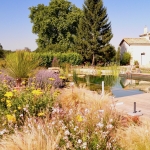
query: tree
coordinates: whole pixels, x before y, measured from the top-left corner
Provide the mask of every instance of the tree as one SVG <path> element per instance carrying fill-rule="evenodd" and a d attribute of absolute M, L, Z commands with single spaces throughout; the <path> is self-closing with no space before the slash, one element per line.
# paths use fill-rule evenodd
<path fill-rule="evenodd" d="M 4 58 L 4 52 L 3 47 L 0 42 L 0 58 Z"/>
<path fill-rule="evenodd" d="M 0 42 L 0 50 L 3 50 L 3 47 Z"/>
<path fill-rule="evenodd" d="M 85 0 L 83 7 L 83 16 L 80 20 L 78 30 L 77 46 L 78 52 L 83 55 L 84 59 L 85 59 L 91 62 L 92 64 L 93 65 L 104 58 L 106 53 L 110 48 L 110 44 L 109 43 L 113 36 L 111 30 L 111 24 L 112 23 L 108 22 L 108 16 L 106 10 L 106 9 L 103 5 L 103 1 L 101 0 Z"/>
<path fill-rule="evenodd" d="M 104 57 L 103 61 L 106 62 L 114 62 L 115 61 L 116 51 L 114 46 L 112 45 L 110 45 L 109 49 L 108 49 L 104 52 L 104 56 L 102 57 Z"/>
<path fill-rule="evenodd" d="M 129 52 L 125 52 L 122 57 L 121 61 L 121 65 L 129 65 L 130 64 L 131 54 Z"/>
<path fill-rule="evenodd" d="M 43 4 L 39 4 L 38 6 L 34 7 L 30 7 L 30 13 L 29 18 L 31 19 L 31 23 L 33 23 L 33 25 L 32 32 L 38 35 L 38 39 L 36 40 L 38 45 L 38 51 L 49 50 L 49 51 L 54 49 L 59 51 L 67 51 L 74 48 L 74 40 L 76 36 L 77 32 L 78 22 L 79 24 L 79 19 L 82 13 L 82 11 L 70 2 L 66 0 L 51 0 L 48 6 L 46 6 Z"/>
<path fill-rule="evenodd" d="M 117 64 L 120 64 L 120 58 L 121 60 L 120 56 L 121 57 L 120 51 L 120 47 L 118 47 L 118 49 L 116 53 L 116 60 Z"/>

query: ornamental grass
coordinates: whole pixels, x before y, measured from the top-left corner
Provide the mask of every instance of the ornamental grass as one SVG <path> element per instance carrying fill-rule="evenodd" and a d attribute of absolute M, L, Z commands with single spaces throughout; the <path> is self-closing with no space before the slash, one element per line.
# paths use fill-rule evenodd
<path fill-rule="evenodd" d="M 1 103 L 11 103 L 7 100 L 12 100 L 11 101 L 12 106 L 10 108 L 6 107 L 8 112 L 14 112 L 11 114 L 6 119 L 11 121 L 6 121 L 4 125 L 3 122 L 0 127 L 0 134 L 1 138 L 0 143 L 0 149 L 5 150 L 35 150 L 81 150 L 124 150 L 128 149 L 138 141 L 139 147 L 142 148 L 147 148 L 145 144 L 145 147 L 140 142 L 140 134 L 141 134 L 143 142 L 149 142 L 148 138 L 149 134 L 149 124 L 137 124 L 127 118 L 125 123 L 124 120 L 124 114 L 118 113 L 115 108 L 113 99 L 111 98 L 109 94 L 103 95 L 97 94 L 96 92 L 90 91 L 82 87 L 75 87 L 73 84 L 71 87 L 62 89 L 51 89 L 51 91 L 47 91 L 36 89 L 28 89 L 19 93 L 15 94 L 15 93 L 8 99 L 4 96 L 6 91 L 3 95 L 4 97 Z M 14 106 L 12 99 L 15 101 L 15 99 L 21 100 L 22 104 L 26 101 L 25 105 L 16 105 L 17 112 L 15 111 Z M 19 111 L 21 114 L 17 116 L 23 119 L 24 123 L 18 126 L 17 122 L 17 118 L 18 117 L 14 118 Z M 5 128 L 7 123 L 10 128 Z M 32 111 L 32 109 L 37 111 Z M 139 135 L 136 133 L 140 133 Z M 130 149 L 134 149 L 133 147 Z"/>

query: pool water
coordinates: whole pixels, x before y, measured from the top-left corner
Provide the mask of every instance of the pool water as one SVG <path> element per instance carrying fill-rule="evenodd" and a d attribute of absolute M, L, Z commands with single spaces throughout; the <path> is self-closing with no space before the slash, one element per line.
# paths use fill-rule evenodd
<path fill-rule="evenodd" d="M 96 92 L 101 93 L 102 89 L 102 81 L 104 81 L 104 88 L 106 93 L 110 93 L 115 97 L 120 97 L 133 95 L 138 94 L 144 93 L 139 87 L 138 89 L 138 84 L 142 84 L 141 83 L 144 85 L 143 83 L 145 83 L 147 84 L 145 85 L 150 87 L 150 81 L 148 82 L 149 81 L 144 82 L 144 81 L 140 79 L 141 80 L 130 80 L 122 77 L 118 77 L 110 75 L 97 76 L 87 75 L 83 77 L 78 77 L 76 81 L 77 85 L 83 84 L 91 90 L 94 91 L 98 91 Z"/>

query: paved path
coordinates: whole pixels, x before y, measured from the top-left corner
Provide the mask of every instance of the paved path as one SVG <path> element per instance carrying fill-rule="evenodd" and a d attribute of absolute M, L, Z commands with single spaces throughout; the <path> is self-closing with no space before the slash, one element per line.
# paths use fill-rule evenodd
<path fill-rule="evenodd" d="M 121 105 L 116 105 L 116 108 L 120 110 L 121 111 L 128 113 L 132 113 L 134 110 L 134 102 L 136 102 L 136 110 L 139 111 L 140 109 L 143 114 L 143 116 L 150 117 L 150 93 L 143 93 L 141 94 L 131 95 L 129 96 L 114 98 L 115 102 L 119 104 L 121 104 L 123 101 L 123 104 Z"/>

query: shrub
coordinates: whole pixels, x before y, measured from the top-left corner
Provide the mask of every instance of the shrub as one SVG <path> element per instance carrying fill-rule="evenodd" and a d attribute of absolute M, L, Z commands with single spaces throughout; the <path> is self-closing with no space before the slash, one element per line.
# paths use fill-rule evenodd
<path fill-rule="evenodd" d="M 8 74 L 12 77 L 20 79 L 21 78 L 28 78 L 31 72 L 33 72 L 33 71 L 37 66 L 38 68 L 39 62 L 39 60 L 34 59 L 32 53 L 21 50 L 19 50 L 14 53 L 8 54 L 5 59 L 6 63 L 6 70 Z"/>
<path fill-rule="evenodd" d="M 122 57 L 121 61 L 121 65 L 129 65 L 130 64 L 131 54 L 127 52 L 125 52 Z"/>
<path fill-rule="evenodd" d="M 57 72 L 51 70 L 47 70 L 43 69 L 44 70 L 40 70 L 36 73 L 35 77 L 31 78 L 29 78 L 28 85 L 29 86 L 31 86 L 33 82 L 35 84 L 36 88 L 40 88 L 45 89 L 45 88 L 53 86 L 53 87 L 57 88 L 61 88 L 65 86 L 65 80 L 61 78 Z"/>
<path fill-rule="evenodd" d="M 53 90 L 53 91 L 50 95 L 50 92 L 51 88 L 49 91 L 38 89 L 35 88 L 34 83 L 31 87 L 31 88 L 28 87 L 21 91 L 18 91 L 14 89 L 9 89 L 8 87 L 4 86 L 1 85 L 0 96 L 1 99 L 0 104 L 0 121 L 3 125 L 4 128 L 5 126 L 10 129 L 11 129 L 11 125 L 10 127 L 9 124 L 15 125 L 16 124 L 19 126 L 24 124 L 26 117 L 33 117 L 31 116 L 40 117 L 45 117 L 45 116 L 47 112 L 51 112 L 51 110 L 55 100 L 59 94 L 59 91 L 57 90 Z M 1 125 L 0 128 L 2 127 Z"/>
<path fill-rule="evenodd" d="M 134 65 L 138 66 L 139 64 L 139 63 L 136 59 L 134 62 Z"/>
<path fill-rule="evenodd" d="M 69 63 L 71 65 L 77 65 L 81 64 L 82 60 L 82 56 L 76 53 L 34 53 L 34 57 L 36 57 L 36 59 L 40 59 L 43 61 L 40 64 L 40 66 L 46 67 L 47 68 L 53 66 L 53 60 L 56 60 L 53 58 L 57 58 L 57 66 L 61 66 L 61 64 L 65 63 Z"/>

